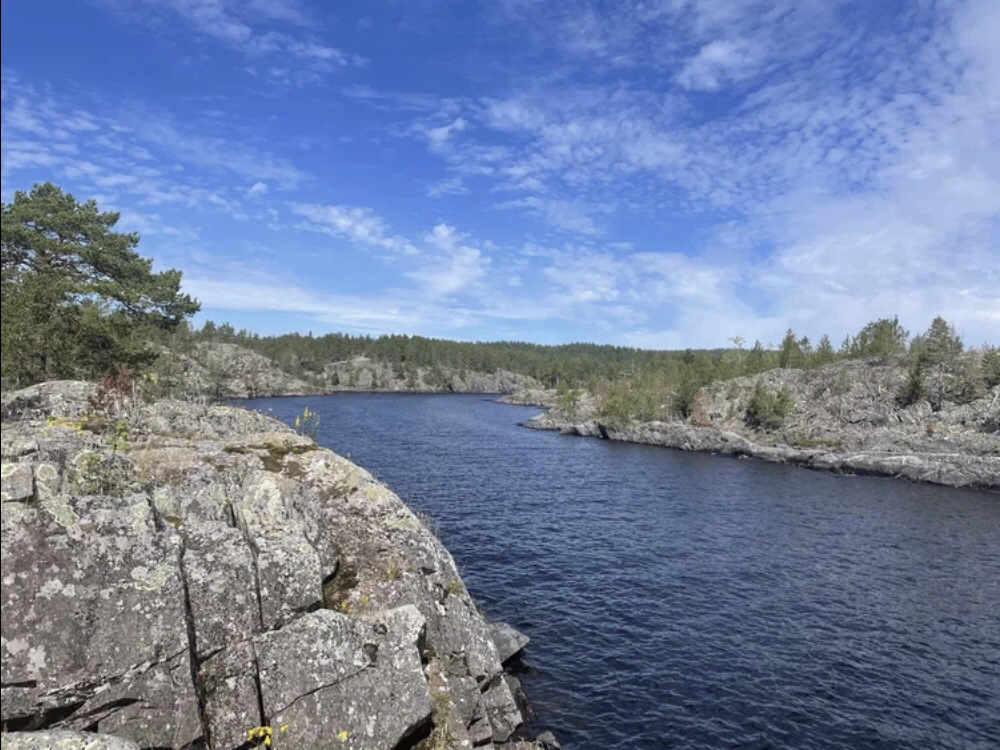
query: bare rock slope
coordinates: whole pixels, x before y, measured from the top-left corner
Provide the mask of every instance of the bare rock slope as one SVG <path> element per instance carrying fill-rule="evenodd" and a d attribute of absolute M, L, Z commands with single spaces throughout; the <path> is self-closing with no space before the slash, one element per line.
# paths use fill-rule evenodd
<path fill-rule="evenodd" d="M 509 393 L 541 386 L 534 378 L 505 370 L 489 372 L 443 367 L 402 366 L 363 356 L 326 363 L 321 372 L 306 372 L 301 379 L 289 373 L 268 357 L 235 344 L 211 341 L 201 342 L 185 353 L 166 352 L 163 361 L 164 392 L 182 396 L 207 396 L 213 398 L 248 398 L 278 396 L 291 396 L 340 391 L 413 392 L 428 393 Z"/>
<path fill-rule="evenodd" d="M 540 387 L 538 381 L 531 377 L 505 370 L 489 372 L 441 367 L 436 368 L 420 367 L 408 368 L 363 356 L 358 356 L 350 359 L 328 363 L 325 367 L 323 377 L 326 387 L 332 390 L 367 390 L 396 392 L 405 391 L 432 393 L 511 393 L 527 389 Z"/>
<path fill-rule="evenodd" d="M 269 358 L 238 345 L 218 342 L 200 342 L 188 353 L 165 353 L 167 375 L 164 391 L 177 394 L 221 398 L 248 398 L 307 394 L 321 392 L 323 387 L 306 382 L 287 373 Z"/>
<path fill-rule="evenodd" d="M 56 381 L 2 396 L 2 716 L 4 748 L 58 747 L 175 748 L 407 748 L 510 747 L 523 717 L 502 662 L 525 643 L 517 635 L 487 623 L 477 610 L 447 550 L 397 496 L 361 468 L 264 415 L 234 408 L 167 401 L 92 414 L 92 385 Z"/>
<path fill-rule="evenodd" d="M 777 369 L 758 375 L 713 383 L 699 391 L 687 420 L 610 422 L 601 418 L 596 400 L 585 396 L 571 409 L 556 407 L 526 422 L 525 426 L 631 442 L 757 458 L 837 472 L 882 475 L 956 486 L 1000 488 L 1000 385 L 968 404 L 946 403 L 936 412 L 926 399 L 903 408 L 898 400 L 907 372 L 897 365 L 849 361 L 811 370 Z M 773 393 L 784 387 L 791 397 L 792 410 L 779 429 L 759 429 L 747 420 L 748 407 L 758 382 Z"/>

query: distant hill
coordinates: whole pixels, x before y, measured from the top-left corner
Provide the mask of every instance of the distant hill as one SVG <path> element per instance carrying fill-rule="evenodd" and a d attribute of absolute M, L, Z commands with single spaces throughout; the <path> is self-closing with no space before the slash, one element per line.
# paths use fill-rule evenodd
<path fill-rule="evenodd" d="M 307 371 L 304 377 L 298 377 L 286 371 L 270 358 L 235 344 L 203 340 L 184 352 L 165 352 L 155 375 L 162 391 L 174 396 L 200 396 L 214 398 L 248 398 L 358 390 L 364 391 L 454 393 L 509 393 L 528 388 L 540 388 L 538 381 L 531 377 L 501 369 L 491 372 L 480 372 L 464 368 L 403 366 L 364 356 L 325 363 L 319 372 Z"/>

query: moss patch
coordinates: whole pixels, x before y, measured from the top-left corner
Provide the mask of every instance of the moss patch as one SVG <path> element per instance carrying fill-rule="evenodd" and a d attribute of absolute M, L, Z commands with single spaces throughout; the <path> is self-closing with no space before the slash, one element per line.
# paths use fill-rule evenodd
<path fill-rule="evenodd" d="M 826 450 L 834 452 L 842 452 L 844 448 L 842 441 L 824 438 L 804 437 L 795 437 L 788 441 L 793 447 L 807 449 L 813 448 Z"/>
<path fill-rule="evenodd" d="M 223 450 L 227 453 L 234 454 L 241 454 L 256 453 L 260 459 L 265 470 L 277 473 L 284 473 L 295 478 L 305 475 L 302 465 L 296 462 L 292 468 L 287 465 L 285 460 L 288 456 L 304 454 L 321 449 L 314 444 L 298 445 L 267 443 L 256 445 L 226 445 Z"/>
<path fill-rule="evenodd" d="M 349 564 L 340 563 L 335 572 L 323 580 L 323 601 L 326 608 L 342 612 L 352 590 L 356 588 L 359 582 L 357 567 Z"/>

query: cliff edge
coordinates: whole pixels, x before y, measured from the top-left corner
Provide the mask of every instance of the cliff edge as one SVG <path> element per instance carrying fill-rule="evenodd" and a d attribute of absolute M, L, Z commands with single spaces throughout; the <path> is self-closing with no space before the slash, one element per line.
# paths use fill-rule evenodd
<path fill-rule="evenodd" d="M 365 749 L 542 747 L 513 737 L 523 719 L 517 682 L 503 668 L 527 640 L 511 629 L 487 622 L 478 612 L 447 550 L 398 497 L 369 473 L 269 417 L 237 408 L 166 401 L 143 405 L 83 382 L 50 382 L 2 395 L 2 710 L 3 748 L 66 747 Z"/>

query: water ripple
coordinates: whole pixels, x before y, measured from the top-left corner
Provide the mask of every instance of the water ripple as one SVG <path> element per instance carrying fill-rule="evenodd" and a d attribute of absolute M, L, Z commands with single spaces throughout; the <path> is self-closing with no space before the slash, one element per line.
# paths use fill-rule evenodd
<path fill-rule="evenodd" d="M 552 728 L 568 748 L 626 749 L 699 748 L 783 749 L 930 748 L 997 748 L 1000 729 L 1000 496 L 877 479 L 835 477 L 789 467 L 534 432 L 514 426 L 534 410 L 493 404 L 477 397 L 338 394 L 332 397 L 262 400 L 252 404 L 290 420 L 307 404 L 321 415 L 321 442 L 354 459 L 387 482 L 415 508 L 433 515 L 471 590 L 491 615 L 510 621 L 533 637 L 523 682 L 536 710 L 536 729 Z"/>

